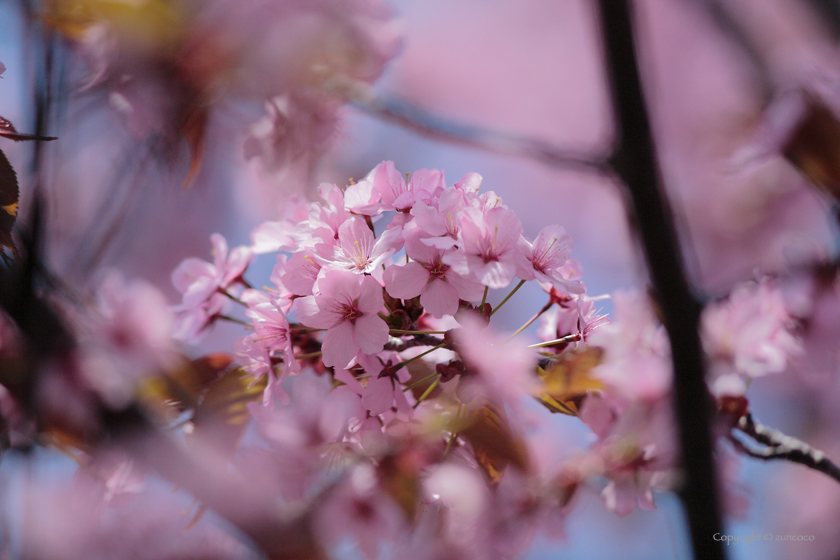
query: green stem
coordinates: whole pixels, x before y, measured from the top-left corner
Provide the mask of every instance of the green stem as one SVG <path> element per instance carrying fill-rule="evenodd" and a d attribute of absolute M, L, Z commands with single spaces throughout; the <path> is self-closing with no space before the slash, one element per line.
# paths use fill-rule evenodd
<path fill-rule="evenodd" d="M 416 409 L 419 404 L 426 399 L 437 386 L 440 382 L 440 378 L 437 378 L 427 389 L 419 398 L 413 407 Z"/>
<path fill-rule="evenodd" d="M 415 382 L 407 386 L 403 389 L 403 393 L 404 392 L 408 391 L 429 381 L 441 375 L 438 373 L 434 373 Z"/>
<path fill-rule="evenodd" d="M 442 343 L 426 351 L 400 363 L 395 366 L 392 372 L 395 372 L 410 363 L 434 351 L 443 347 L 449 343 L 447 342 L 442 342 Z"/>
<path fill-rule="evenodd" d="M 479 311 L 481 311 L 484 307 L 489 291 L 489 286 L 486 286 L 484 290 L 482 299 L 479 307 Z"/>
<path fill-rule="evenodd" d="M 544 313 L 550 309 L 553 303 L 550 299 L 549 302 L 530 319 L 516 331 L 508 337 L 508 339 L 504 342 L 508 342 L 514 338 L 528 327 Z"/>
<path fill-rule="evenodd" d="M 496 308 L 491 311 L 490 316 L 491 317 L 515 294 L 525 282 L 525 280 L 521 280 L 516 286 L 499 304 Z"/>
<path fill-rule="evenodd" d="M 443 454 L 443 458 L 445 458 L 449 451 L 454 441 L 457 437 L 457 432 L 453 429 L 449 438 Z M 458 409 L 457 408 L 455 419 L 454 421 L 456 424 L 460 416 L 464 407 L 464 403 L 460 403 Z"/>
<path fill-rule="evenodd" d="M 242 301 L 229 293 L 225 290 L 218 288 L 216 291 L 227 297 L 233 301 L 247 308 L 249 306 Z"/>
<path fill-rule="evenodd" d="M 582 339 L 580 333 L 576 333 L 557 339 L 553 340 L 530 345 L 529 344 L 528 348 L 536 348 L 550 346 L 563 343 L 579 341 Z"/>
<path fill-rule="evenodd" d="M 250 327 L 252 326 L 252 324 L 236 318 L 224 315 L 217 315 L 216 318 L 239 324 L 243 326 Z"/>
<path fill-rule="evenodd" d="M 318 357 L 322 355 L 322 351 L 318 351 L 294 356 L 296 360 L 301 360 L 314 358 Z"/>

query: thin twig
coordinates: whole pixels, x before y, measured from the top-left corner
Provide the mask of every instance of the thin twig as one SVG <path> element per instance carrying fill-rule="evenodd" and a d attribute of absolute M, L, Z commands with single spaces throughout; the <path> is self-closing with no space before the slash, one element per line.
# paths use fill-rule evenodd
<path fill-rule="evenodd" d="M 755 422 L 749 413 L 740 418 L 737 426 L 733 428 L 733 432 L 729 438 L 740 451 L 750 456 L 764 460 L 782 459 L 803 465 L 814 470 L 822 472 L 840 483 L 840 468 L 829 459 L 824 452 L 814 448 L 801 440 Z M 735 437 L 734 433 L 739 433 L 749 437 L 756 442 L 764 445 L 764 447 L 757 449 L 749 447 Z"/>

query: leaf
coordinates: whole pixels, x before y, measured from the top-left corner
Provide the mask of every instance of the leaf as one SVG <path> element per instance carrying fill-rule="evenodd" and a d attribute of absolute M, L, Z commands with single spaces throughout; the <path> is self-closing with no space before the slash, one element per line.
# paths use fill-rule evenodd
<path fill-rule="evenodd" d="M 400 452 L 385 456 L 380 462 L 378 469 L 380 485 L 405 513 L 408 520 L 413 521 L 416 515 L 422 492 L 422 486 L 419 479 L 421 461 L 415 449 L 407 448 Z"/>
<path fill-rule="evenodd" d="M 602 383 L 591 376 L 592 369 L 599 364 L 602 352 L 596 348 L 589 348 L 582 351 L 562 354 L 557 362 L 548 369 L 538 368 L 538 375 L 544 385 L 537 395 L 537 400 L 552 412 L 577 416 L 579 403 L 589 392 L 602 389 Z"/>
<path fill-rule="evenodd" d="M 209 118 L 209 108 L 201 106 L 193 106 L 185 110 L 184 122 L 181 132 L 185 139 L 190 150 L 191 157 L 189 169 L 181 188 L 188 188 L 192 185 L 200 170 L 204 155 L 206 139 L 206 131 Z"/>
<path fill-rule="evenodd" d="M 836 200 L 840 200 L 840 122 L 832 111 L 812 96 L 808 96 L 806 112 L 783 149 L 785 157 L 811 181 L 825 190 Z"/>
<path fill-rule="evenodd" d="M 56 140 L 58 137 L 50 137 L 28 134 L 18 133 L 10 121 L 0 116 L 0 137 L 4 137 L 16 141 L 23 141 L 34 140 L 49 141 Z"/>
<path fill-rule="evenodd" d="M 251 417 L 246 405 L 261 397 L 267 384 L 267 375 L 257 378 L 240 368 L 231 368 L 224 372 L 221 377 L 212 384 L 194 413 L 192 423 L 194 428 L 190 438 L 199 438 L 206 442 L 212 443 L 217 450 L 229 458 L 232 457 Z"/>
<path fill-rule="evenodd" d="M 4 153 L 0 150 L 0 246 L 10 249 L 17 259 L 18 253 L 12 237 L 12 232 L 17 215 L 19 199 L 19 189 L 16 174 Z"/>
<path fill-rule="evenodd" d="M 146 380 L 140 387 L 139 396 L 146 405 L 156 410 L 169 422 L 173 421 L 178 415 L 187 410 L 196 408 L 204 395 L 212 384 L 220 378 L 225 370 L 229 368 L 233 361 L 230 355 L 223 353 L 214 353 L 197 359 L 186 362 L 173 371 Z"/>
<path fill-rule="evenodd" d="M 521 471 L 527 470 L 529 461 L 526 448 L 523 442 L 514 435 L 509 426 L 503 410 L 490 402 L 478 409 L 461 420 L 467 424 L 458 430 L 461 434 L 472 446 L 476 460 L 493 485 L 499 483 L 508 465 L 512 465 Z"/>

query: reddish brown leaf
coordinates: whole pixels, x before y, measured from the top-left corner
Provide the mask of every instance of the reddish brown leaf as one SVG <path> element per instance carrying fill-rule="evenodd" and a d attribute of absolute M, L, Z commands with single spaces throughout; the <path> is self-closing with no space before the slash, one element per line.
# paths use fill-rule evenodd
<path fill-rule="evenodd" d="M 188 144 L 191 154 L 190 166 L 182 188 L 187 188 L 191 186 L 197 176 L 203 161 L 206 139 L 206 131 L 209 118 L 209 111 L 206 107 L 200 106 L 193 106 L 185 111 L 184 123 L 181 131 Z"/>
<path fill-rule="evenodd" d="M 212 384 L 220 378 L 225 370 L 229 368 L 232 363 L 232 357 L 224 353 L 215 353 L 190 361 L 186 361 L 174 370 L 147 380 L 141 385 L 140 397 L 145 404 L 160 413 L 166 422 L 170 422 L 181 413 L 187 410 L 196 408 L 204 395 Z"/>
<path fill-rule="evenodd" d="M 0 150 L 0 247 L 4 247 L 9 249 L 17 256 L 17 250 L 12 235 L 12 230 L 14 226 L 18 210 L 19 196 L 19 191 L 18 184 L 15 172 L 4 153 Z"/>
<path fill-rule="evenodd" d="M 523 442 L 513 434 L 509 426 L 503 410 L 495 405 L 488 403 L 463 419 L 466 425 L 458 431 L 472 445 L 476 460 L 488 477 L 492 484 L 499 484 L 508 465 L 512 465 L 521 471 L 527 470 L 529 461 L 526 448 Z"/>
<path fill-rule="evenodd" d="M 224 372 L 222 376 L 211 385 L 201 402 L 195 410 L 192 421 L 194 428 L 189 437 L 199 438 L 208 443 L 212 443 L 217 450 L 227 456 L 232 457 L 251 417 L 246 405 L 261 397 L 267 384 L 267 376 L 256 379 L 242 368 L 231 368 Z"/>
<path fill-rule="evenodd" d="M 809 97 L 806 112 L 783 149 L 785 157 L 811 181 L 826 190 L 836 200 L 840 200 L 840 122 L 832 111 L 815 98 Z"/>

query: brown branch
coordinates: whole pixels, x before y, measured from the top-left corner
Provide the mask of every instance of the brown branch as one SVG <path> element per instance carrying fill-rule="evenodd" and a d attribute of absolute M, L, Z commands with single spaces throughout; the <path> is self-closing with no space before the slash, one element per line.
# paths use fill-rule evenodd
<path fill-rule="evenodd" d="M 798 439 L 756 422 L 749 413 L 740 418 L 737 426 L 733 428 L 729 438 L 738 450 L 752 457 L 767 460 L 781 459 L 800 464 L 812 469 L 823 473 L 840 483 L 840 469 L 821 451 Z M 736 432 L 747 436 L 765 447 L 757 449 L 749 447 L 735 437 Z"/>

